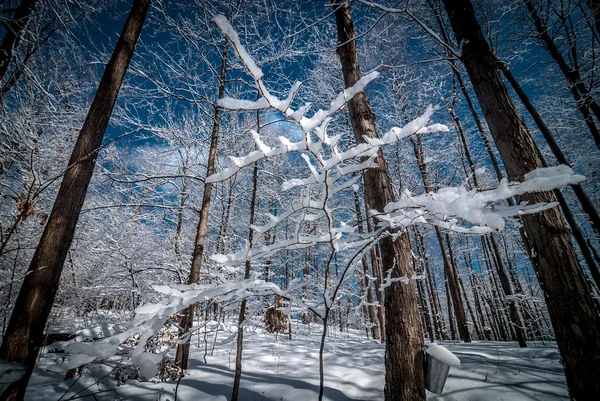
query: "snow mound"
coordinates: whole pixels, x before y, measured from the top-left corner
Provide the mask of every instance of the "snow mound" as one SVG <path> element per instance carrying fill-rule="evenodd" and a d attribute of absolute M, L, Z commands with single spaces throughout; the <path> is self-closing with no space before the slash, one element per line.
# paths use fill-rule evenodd
<path fill-rule="evenodd" d="M 430 357 L 436 360 L 452 367 L 460 367 L 460 359 L 449 350 L 435 343 L 431 343 L 424 346 L 425 353 Z"/>

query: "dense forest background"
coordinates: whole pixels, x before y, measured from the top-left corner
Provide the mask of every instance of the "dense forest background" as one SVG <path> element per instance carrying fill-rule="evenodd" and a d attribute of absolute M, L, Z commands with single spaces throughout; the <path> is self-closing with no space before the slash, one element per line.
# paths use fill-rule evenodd
<path fill-rule="evenodd" d="M 328 331 L 363 330 L 365 336 L 385 342 L 392 332 L 416 337 L 398 348 L 388 339 L 387 375 L 409 355 L 426 339 L 495 340 L 520 342 L 558 340 L 572 395 L 590 396 L 597 388 L 580 375 L 600 363 L 598 313 L 600 231 L 600 130 L 598 71 L 600 43 L 600 4 L 594 0 L 492 0 L 450 2 L 436 0 L 388 2 L 264 1 L 133 1 L 7 0 L 1 5 L 0 86 L 0 323 L 3 336 L 2 357 L 28 365 L 38 352 L 19 357 L 11 350 L 9 334 L 28 311 L 19 305 L 24 279 L 47 289 L 35 320 L 42 330 L 27 329 L 37 343 L 72 316 L 89 325 L 101 318 L 121 323 L 133 319 L 136 308 L 164 304 L 171 299 L 195 301 L 169 319 L 182 336 L 201 320 L 239 320 L 238 351 L 242 355 L 244 319 L 260 318 L 268 330 L 293 335 L 290 319 L 323 324 L 323 342 Z M 475 195 L 527 178 L 525 172 L 567 164 L 586 181 L 566 180 L 557 173 L 543 175 L 534 190 L 564 187 L 528 198 L 515 190 L 476 205 L 467 202 Z M 342 155 L 374 132 L 380 137 L 406 124 L 407 132 L 370 153 Z M 69 239 L 44 240 L 58 205 L 70 210 L 61 221 L 75 230 Z M 115 107 L 107 107 L 102 87 L 112 62 L 126 75 L 114 93 Z M 329 106 L 339 93 L 375 71 L 379 73 L 349 105 Z M 290 144 L 311 137 L 320 148 L 269 156 L 284 136 Z M 319 109 L 328 110 L 327 134 L 300 122 L 302 111 L 309 117 Z M 130 37 L 131 61 L 120 67 L 117 51 L 127 52 L 126 28 L 135 22 L 137 6 L 140 37 Z M 88 128 L 102 144 L 74 159 L 77 141 Z M 522 219 L 515 207 L 557 201 L 555 208 Z M 507 87 L 504 103 L 485 94 L 481 81 Z M 74 180 L 65 188 L 66 171 L 79 176 L 78 163 L 89 166 L 90 184 Z M 170 357 L 179 366 L 187 366 L 186 345 L 169 345 L 178 352 Z M 396 373 L 419 388 L 418 365 Z M 562 318 L 580 313 L 573 310 L 586 310 L 575 319 L 589 331 L 580 332 Z M 40 249 L 44 243 L 61 255 L 44 260 Z M 404 206 L 378 217 L 390 201 L 404 202 Z M 287 107 L 274 105 L 266 94 L 291 100 Z M 321 161 L 337 156 L 341 165 L 330 169 Z M 569 362 L 588 353 L 591 362 L 584 366 Z M 208 293 L 188 295 L 195 283 Z M 487 69 L 498 81 L 474 75 Z M 364 168 L 366 159 L 379 161 L 377 168 Z M 80 212 L 67 198 L 81 198 Z M 238 37 L 231 33 L 217 15 L 228 21 Z M 325 180 L 338 175 L 340 188 Z M 493 110 L 510 121 L 503 126 Z M 94 121 L 92 101 L 100 108 Z M 401 324 L 407 318 L 415 334 Z"/>

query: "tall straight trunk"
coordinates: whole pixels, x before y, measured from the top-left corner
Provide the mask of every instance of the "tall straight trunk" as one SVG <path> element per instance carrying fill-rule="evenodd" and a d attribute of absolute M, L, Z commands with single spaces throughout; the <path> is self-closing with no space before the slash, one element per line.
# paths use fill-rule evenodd
<path fill-rule="evenodd" d="M 489 249 L 489 245 L 485 238 L 481 236 L 481 241 L 484 257 L 485 266 L 487 271 L 490 291 L 489 304 L 491 313 L 497 326 L 499 338 L 504 341 L 508 341 L 508 336 L 503 323 L 502 308 L 498 302 L 499 300 L 499 290 L 492 265 L 493 265 L 493 260 Z"/>
<path fill-rule="evenodd" d="M 395 282 L 385 290 L 386 323 L 386 343 L 385 364 L 386 368 L 385 389 L 385 400 L 425 400 L 423 340 L 419 315 L 416 288 L 413 283 L 406 284 Z M 336 2 L 334 3 L 339 45 L 337 50 L 341 63 L 345 87 L 351 87 L 361 78 L 361 74 L 356 47 L 354 26 L 348 3 Z M 384 269 L 392 269 L 392 278 L 413 276 L 409 241 L 406 231 L 400 231 L 395 239 L 387 237 L 380 242 L 381 258 Z M 380 211 L 394 198 L 383 153 L 379 151 L 376 158 L 379 167 L 369 169 L 364 172 L 364 186 L 367 203 L 371 208 Z M 377 138 L 375 118 L 364 91 L 355 95 L 348 103 L 352 125 L 357 143 L 364 143 L 367 138 Z"/>
<path fill-rule="evenodd" d="M 67 254 L 71 245 L 80 213 L 94 169 L 96 158 L 124 77 L 129 65 L 149 7 L 149 0 L 135 0 L 120 37 L 105 70 L 72 153 L 52 210 L 23 282 L 0 349 L 0 358 L 22 364 L 27 368 L 23 378 L 10 386 L 0 396 L 2 400 L 23 400 L 26 387 L 32 372 L 38 353 L 43 341 L 43 332 L 52 307 Z"/>
<path fill-rule="evenodd" d="M 452 311 L 453 309 L 452 304 L 453 304 L 448 284 L 447 278 L 444 282 L 446 298 L 447 302 L 447 312 L 448 316 L 449 324 L 451 339 L 454 340 L 457 338 L 456 333 L 455 324 L 455 320 L 454 320 Z"/>
<path fill-rule="evenodd" d="M 565 165 L 572 166 L 569 161 L 559 148 L 552 133 L 547 126 L 512 73 L 505 64 L 498 60 L 498 63 L 503 73 L 519 97 L 543 135 L 558 162 Z M 592 253 L 593 249 L 587 242 L 566 200 L 560 191 L 557 188 L 554 193 L 560 205 L 564 216 L 578 245 L 582 255 L 585 260 L 596 286 L 600 289 L 600 271 Z M 600 215 L 590 199 L 580 184 L 570 185 L 583 209 L 586 214 L 593 228 L 597 234 L 600 233 Z M 544 166 L 547 166 L 541 154 L 539 156 Z"/>
<path fill-rule="evenodd" d="M 367 318 L 371 324 L 372 337 L 375 339 L 381 339 L 380 326 L 377 317 L 377 313 L 375 309 L 373 295 L 370 286 L 370 280 L 368 280 L 368 265 L 366 256 L 361 259 L 364 276 L 363 275 L 362 285 L 367 296 L 368 308 L 368 313 L 365 313 L 365 318 Z M 357 227 L 359 234 L 364 234 L 363 217 L 361 212 L 359 196 L 357 192 L 353 190 L 355 210 L 357 221 Z"/>
<path fill-rule="evenodd" d="M 213 183 L 209 182 L 205 182 L 199 220 L 197 228 L 191 268 L 187 283 L 189 285 L 198 283 L 200 278 L 200 272 L 208 224 L 208 220 Z M 214 174 L 219 133 L 222 110 L 221 106 L 215 105 L 213 125 L 206 172 L 206 177 Z M 177 345 L 176 358 L 176 363 L 182 370 L 187 369 L 189 357 L 190 340 L 184 342 L 186 343 Z M 221 99 L 224 95 L 227 68 L 227 43 L 223 46 L 223 50 L 219 80 L 218 99 Z M 191 305 L 184 310 L 180 323 L 182 331 L 179 335 L 185 335 L 193 325 L 194 305 Z"/>
<path fill-rule="evenodd" d="M 380 266 L 380 260 L 378 256 L 377 248 L 375 245 L 370 251 L 371 266 L 373 274 L 375 278 L 375 293 L 378 304 L 377 313 L 378 322 L 379 322 L 381 342 L 385 342 L 386 329 L 385 326 L 385 307 L 384 294 L 381 288 L 382 284 L 382 272 Z M 364 206 L 368 232 L 373 232 L 373 229 L 369 215 L 368 206 L 365 201 Z M 364 183 L 364 176 L 363 181 Z"/>
<path fill-rule="evenodd" d="M 466 322 L 466 315 L 463 303 L 460 296 L 460 291 L 455 274 L 452 270 L 452 265 L 444 243 L 443 236 L 440 227 L 434 226 L 436 237 L 438 241 L 443 262 L 445 276 L 447 281 L 452 299 L 453 308 L 460 339 L 466 342 L 471 342 L 470 336 Z M 411 138 L 414 152 L 420 172 L 426 193 L 431 192 L 432 187 L 429 181 L 422 148 L 422 140 L 419 135 L 416 141 Z"/>
<path fill-rule="evenodd" d="M 453 272 L 456 278 L 459 289 L 459 294 L 461 295 L 461 299 L 467 307 L 467 309 L 472 319 L 472 323 L 479 337 L 481 334 L 476 323 L 477 320 L 466 292 L 464 284 L 462 279 L 458 273 L 458 269 L 457 260 L 454 256 L 453 249 L 450 239 L 450 236 L 446 232 L 445 236 L 450 258 L 453 268 Z"/>
<path fill-rule="evenodd" d="M 243 346 L 244 328 L 247 305 L 247 299 L 243 299 L 241 303 L 238 321 L 238 327 L 236 347 L 236 353 L 235 370 L 231 401 L 237 401 L 238 399 L 242 368 L 242 358 Z M 257 192 L 258 170 L 258 163 L 255 161 L 252 174 L 253 186 L 250 207 L 250 212 L 249 227 L 253 226 L 255 219 L 255 209 Z M 251 264 L 249 260 L 246 260 L 245 264 L 244 279 L 247 280 L 250 278 L 250 274 Z M 248 241 L 251 247 L 253 240 L 253 230 L 249 228 Z M 257 132 L 260 132 L 260 124 L 259 113 L 257 110 L 257 123 L 258 127 Z"/>
<path fill-rule="evenodd" d="M 36 0 L 22 0 L 18 7 L 16 8 L 15 13 L 11 21 L 4 26 L 6 31 L 5 35 L 0 45 L 0 81 L 2 81 L 7 71 L 14 52 L 18 47 L 22 37 L 22 35 L 36 5 Z"/>
<path fill-rule="evenodd" d="M 488 237 L 489 242 L 491 245 L 494 257 L 496 267 L 504 294 L 506 302 L 508 303 L 510 314 L 510 319 L 518 341 L 521 348 L 527 347 L 525 333 L 523 328 L 524 326 L 521 320 L 514 297 L 514 292 L 510 282 L 506 267 L 502 258 L 495 236 L 493 234 Z"/>
<path fill-rule="evenodd" d="M 561 218 L 559 210 L 553 209 L 523 217 L 524 228 L 536 259 L 536 272 L 544 293 L 556 336 L 557 343 L 563 359 L 570 396 L 575 399 L 593 399 L 600 391 L 600 382 L 596 377 L 597 367 L 600 363 L 600 318 L 570 239 L 570 235 Z M 470 0 L 443 0 L 458 43 L 463 43 L 461 58 L 465 65 L 485 116 L 493 138 L 503 159 L 510 180 L 520 181 L 526 173 L 542 166 L 535 144 L 524 123 L 518 114 L 508 94 L 496 65 L 496 60 L 482 33 Z M 550 203 L 555 199 L 551 192 L 524 194 L 520 199 L 531 203 Z"/>
<path fill-rule="evenodd" d="M 600 106 L 594 99 L 582 79 L 579 69 L 577 65 L 570 66 L 561 53 L 558 47 L 548 32 L 548 28 L 542 20 L 531 0 L 523 0 L 536 28 L 537 34 L 544 47 L 554 60 L 565 77 L 569 85 L 569 88 L 576 102 L 576 106 L 582 114 L 597 146 L 600 150 L 600 132 L 595 124 L 590 111 L 594 114 L 597 120 L 600 120 Z"/>
<path fill-rule="evenodd" d="M 420 299 L 422 313 L 425 324 L 430 341 L 433 342 L 435 341 L 435 337 L 432 324 L 431 317 L 430 309 L 426 298 L 425 287 L 422 280 L 419 280 L 417 283 L 418 287 L 417 287 Z"/>
<path fill-rule="evenodd" d="M 426 284 L 427 282 L 428 289 L 432 302 L 432 308 L 434 312 L 434 322 L 438 331 L 438 337 L 442 339 L 447 339 L 447 336 L 445 324 L 443 317 L 442 309 L 439 297 L 437 284 L 430 267 L 429 259 L 427 253 L 423 236 L 420 230 L 417 226 L 413 226 L 418 240 L 417 244 L 418 244 L 417 248 L 420 252 L 420 256 L 424 261 L 427 278 Z"/>
<path fill-rule="evenodd" d="M 181 248 L 181 234 L 183 226 L 183 217 L 185 202 L 187 198 L 187 179 L 182 177 L 182 186 L 180 194 L 180 201 L 179 208 L 177 216 L 177 222 L 175 235 L 174 242 L 174 248 L 176 257 L 178 261 L 182 261 Z M 183 170 L 183 174 L 186 175 L 186 169 L 184 166 Z"/>

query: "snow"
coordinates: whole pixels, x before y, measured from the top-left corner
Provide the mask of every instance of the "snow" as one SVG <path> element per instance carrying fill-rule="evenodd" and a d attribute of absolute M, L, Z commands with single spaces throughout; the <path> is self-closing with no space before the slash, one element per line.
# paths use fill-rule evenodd
<path fill-rule="evenodd" d="M 246 49 L 242 46 L 237 33 L 233 28 L 225 16 L 221 15 L 216 15 L 213 20 L 219 28 L 227 37 L 235 48 L 238 55 L 254 79 L 257 80 L 261 79 L 263 75 L 262 71 L 256 64 L 251 56 L 247 53 Z"/>
<path fill-rule="evenodd" d="M 447 342 L 432 346 L 440 351 L 448 349 L 460 359 L 460 367 L 452 367 L 442 395 L 427 394 L 427 400 L 462 401 L 475 400 L 500 401 L 568 400 L 566 385 L 556 346 L 530 343 L 530 347 L 522 349 L 514 342 L 475 342 L 470 344 Z M 262 324 L 255 320 L 250 322 L 245 333 L 243 367 L 239 401 L 270 400 L 275 401 L 316 400 L 318 393 L 318 341 L 320 326 L 293 321 L 293 339 L 289 340 L 287 335 L 274 336 L 258 328 Z M 92 363 L 83 372 L 82 376 L 65 380 L 63 375 L 51 373 L 46 369 L 65 354 L 45 354 L 36 366 L 25 399 L 29 401 L 56 400 L 64 395 L 63 400 L 75 397 L 84 400 L 173 401 L 177 381 L 141 380 L 133 378 L 120 385 L 114 379 L 115 369 L 130 371 L 126 347 L 122 347 L 121 354 L 103 361 Z M 332 401 L 351 400 L 383 400 L 385 346 L 376 341 L 365 338 L 364 332 L 355 330 L 342 333 L 332 328 L 326 342 L 324 358 L 325 364 L 325 385 L 324 400 Z M 212 324 L 206 332 L 209 348 L 204 365 L 204 340 L 201 332 L 199 347 L 196 335 L 191 340 L 190 367 L 179 384 L 177 399 L 183 401 L 192 400 L 223 401 L 230 398 L 235 366 L 235 325 L 220 326 L 214 351 L 210 353 L 216 324 Z"/>
<path fill-rule="evenodd" d="M 447 349 L 435 343 L 429 343 L 424 346 L 424 348 L 426 355 L 446 365 L 453 367 L 460 367 L 460 362 L 459 358 Z"/>

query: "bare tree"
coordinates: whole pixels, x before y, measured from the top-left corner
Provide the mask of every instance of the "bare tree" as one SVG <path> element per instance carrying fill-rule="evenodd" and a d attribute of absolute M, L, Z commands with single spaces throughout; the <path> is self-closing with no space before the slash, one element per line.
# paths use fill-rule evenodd
<path fill-rule="evenodd" d="M 537 261 L 537 274 L 545 294 L 558 345 L 562 355 L 571 396 L 577 399 L 593 399 L 600 389 L 600 385 L 594 377 L 595 368 L 600 362 L 600 319 L 567 230 L 557 209 L 550 209 L 534 216 L 525 216 L 523 220 L 526 232 Z M 471 3 L 467 0 L 454 1 L 443 0 L 458 43 L 462 43 L 461 58 L 467 70 L 494 140 L 503 159 L 509 179 L 518 180 L 533 169 L 541 167 L 542 163 L 527 128 L 513 105 L 496 64 L 495 58 L 482 33 Z M 531 202 L 554 202 L 554 196 L 547 192 L 522 195 L 521 200 Z M 568 305 L 578 305 L 574 309 Z"/>
<path fill-rule="evenodd" d="M 395 283 L 385 289 L 386 325 L 386 354 L 385 363 L 386 367 L 385 400 L 425 400 L 423 341 L 416 288 L 413 284 Z M 354 26 L 349 4 L 335 2 L 339 46 L 337 50 L 341 62 L 345 88 L 351 87 L 362 77 L 356 49 Z M 379 151 L 376 158 L 378 167 L 366 170 L 363 174 L 366 203 L 371 208 L 381 212 L 388 203 L 395 201 L 391 186 L 383 153 Z M 396 239 L 386 238 L 380 242 L 381 257 L 383 266 L 393 267 L 392 277 L 412 277 L 412 268 L 409 239 L 406 231 L 401 231 Z M 377 138 L 375 118 L 365 93 L 361 91 L 349 101 L 348 106 L 352 125 L 357 143 L 365 143 L 367 138 Z"/>
<path fill-rule="evenodd" d="M 79 216 L 94 169 L 96 157 L 118 95 L 120 87 L 130 62 L 149 7 L 149 0 L 135 0 L 131 11 L 101 80 L 97 92 L 68 163 L 67 169 L 43 234 L 29 267 L 29 273 L 23 281 L 0 351 L 1 358 L 23 364 L 27 368 L 24 377 L 4 391 L 0 397 L 3 400 L 22 400 L 42 342 L 43 332 L 54 300 L 66 257 L 72 241 Z"/>

